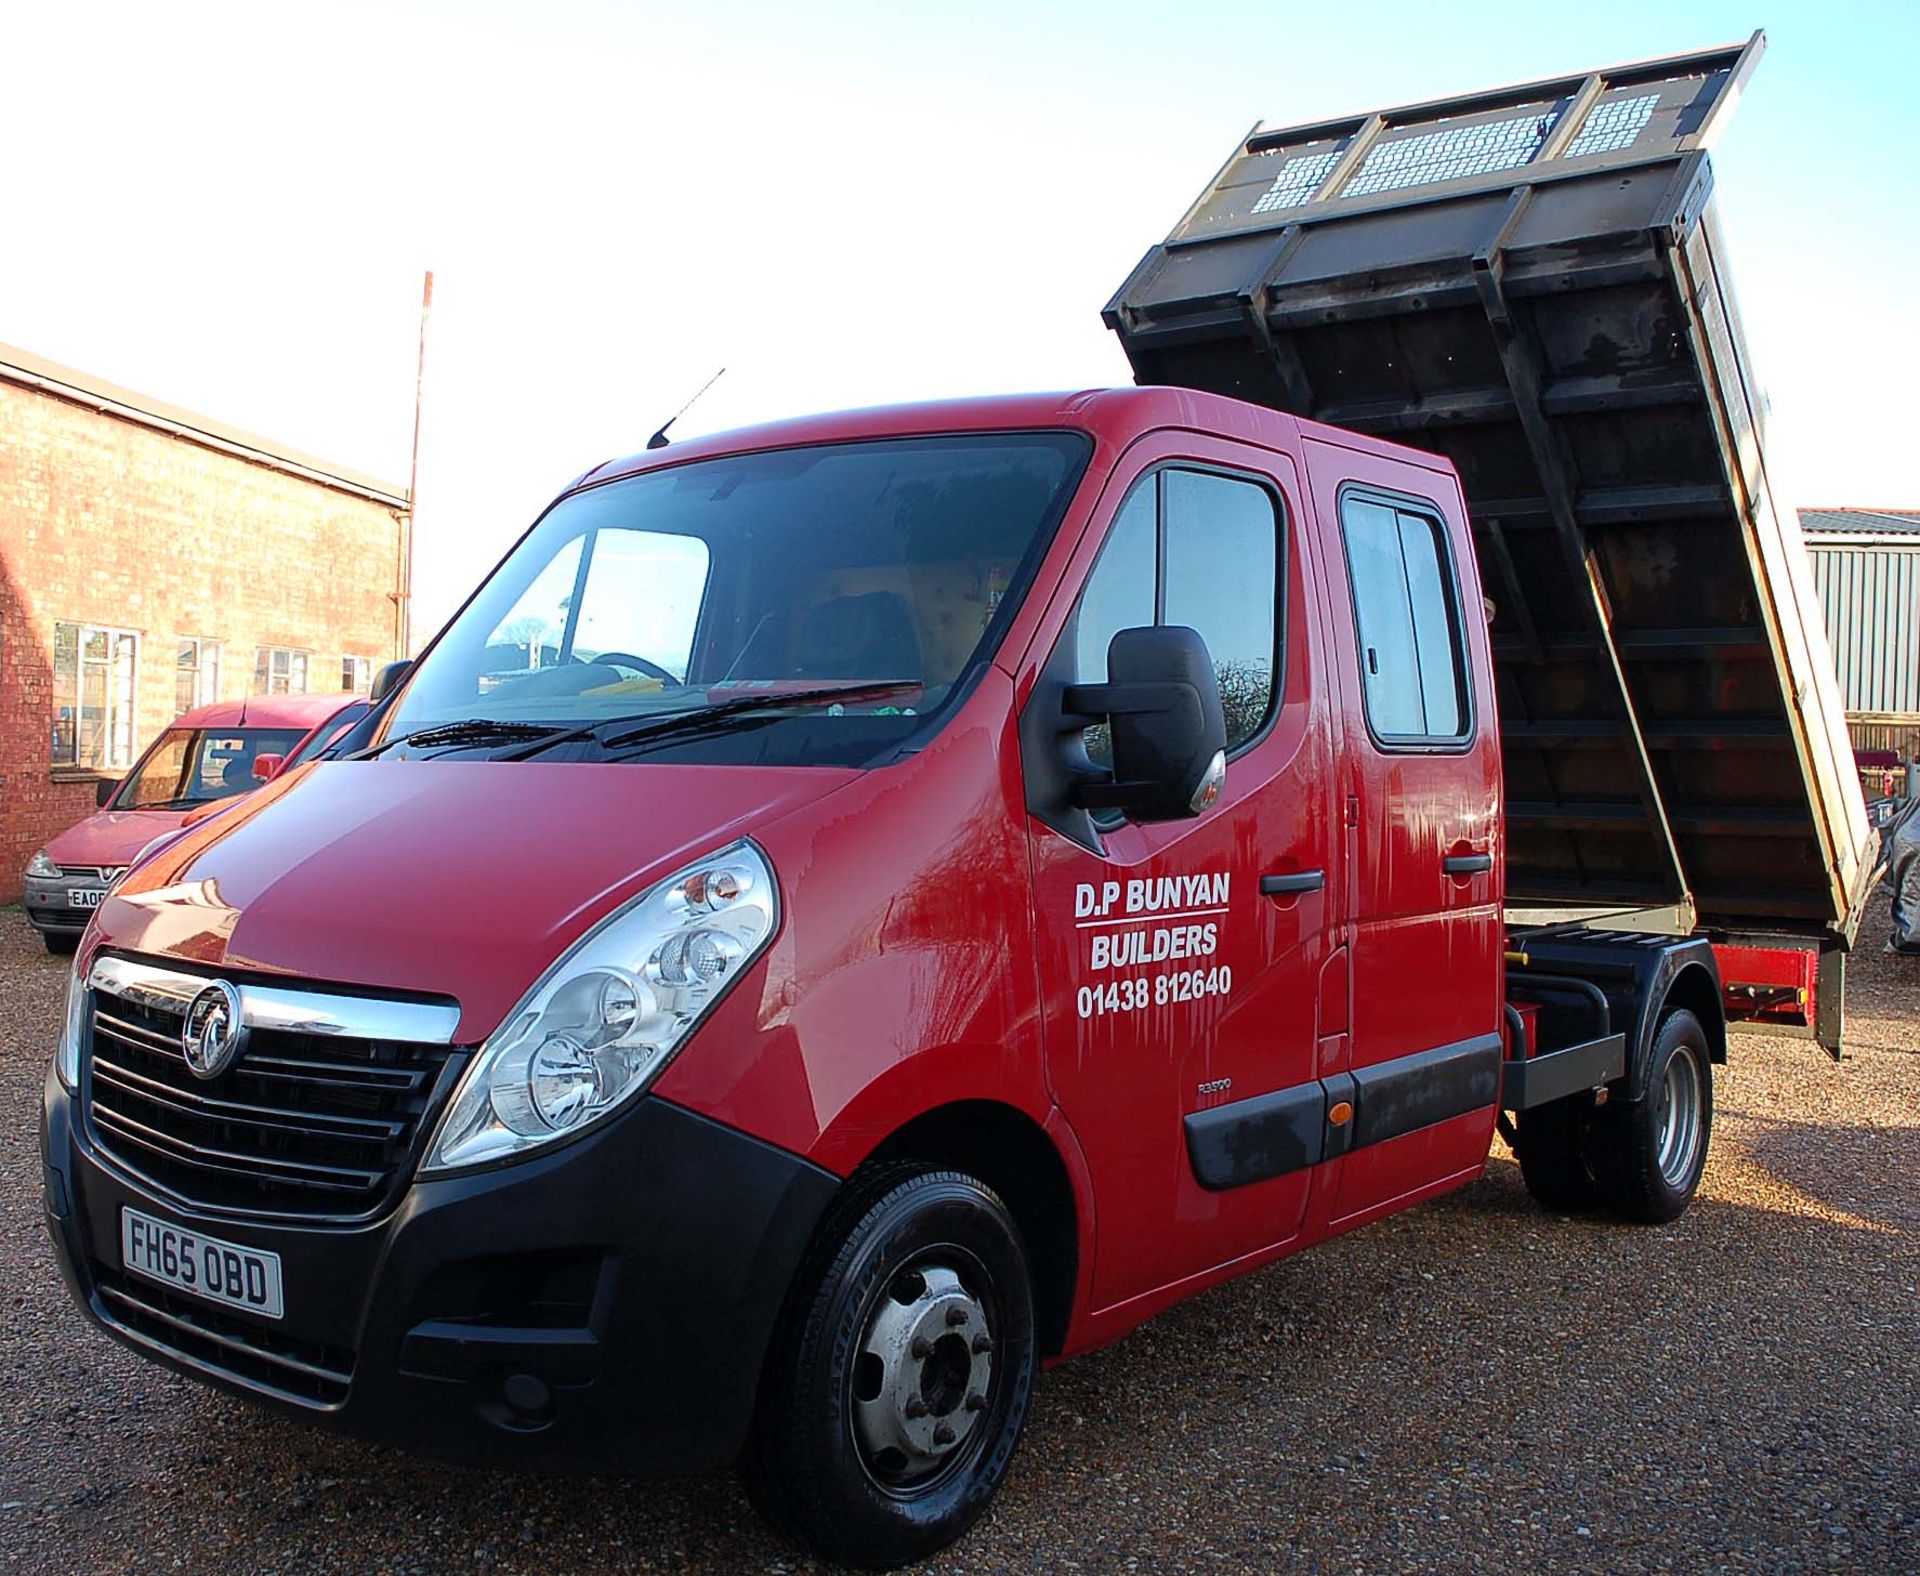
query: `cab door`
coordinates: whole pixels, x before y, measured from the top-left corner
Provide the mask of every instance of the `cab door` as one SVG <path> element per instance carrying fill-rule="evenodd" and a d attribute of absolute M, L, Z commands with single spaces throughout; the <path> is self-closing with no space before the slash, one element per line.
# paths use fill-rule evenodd
<path fill-rule="evenodd" d="M 1359 449 L 1308 440 L 1305 459 L 1330 558 L 1340 554 L 1329 603 L 1333 658 L 1343 696 L 1341 780 L 1352 824 L 1351 964 L 1353 980 L 1351 1056 L 1337 1091 L 1350 1097 L 1354 1113 L 1328 1214 L 1339 1228 L 1478 1170 L 1484 1162 L 1499 1105 L 1504 931 L 1501 918 L 1500 776 L 1489 645 L 1465 514 L 1453 478 Z"/>
<path fill-rule="evenodd" d="M 1186 434 L 1137 444 L 1115 472 L 1068 578 L 1082 589 L 1042 632 L 1022 735 L 1031 813 L 1028 819 L 1049 1080 L 1089 1164 L 1096 1214 L 1094 1307 L 1106 1308 L 1297 1236 L 1306 1212 L 1311 1158 L 1272 1144 L 1229 1178 L 1198 1179 L 1187 1119 L 1267 1096 L 1304 1101 L 1321 1122 L 1316 1070 L 1317 991 L 1341 888 L 1337 838 L 1330 838 L 1333 768 L 1330 714 L 1318 663 L 1324 640 L 1314 543 L 1299 525 L 1296 472 L 1286 457 Z M 1220 801 L 1196 819 L 1140 826 L 1049 809 L 1041 780 L 1056 766 L 1060 688 L 1105 680 L 1107 643 L 1120 628 L 1184 623 L 1203 635 L 1219 676 L 1228 725 L 1229 767 Z M 1106 765 L 1104 727 L 1087 730 L 1085 767 Z"/>

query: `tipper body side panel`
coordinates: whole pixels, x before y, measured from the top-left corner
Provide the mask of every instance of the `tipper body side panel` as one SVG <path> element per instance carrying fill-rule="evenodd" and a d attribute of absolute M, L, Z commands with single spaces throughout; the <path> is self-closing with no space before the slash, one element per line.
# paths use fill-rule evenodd
<path fill-rule="evenodd" d="M 1876 857 L 1851 764 L 1840 698 L 1798 527 L 1768 473 L 1763 402 L 1739 328 L 1704 146 L 1759 55 L 1759 35 L 1747 45 L 1248 137 L 1167 241 L 1150 252 L 1106 310 L 1140 381 L 1207 389 L 1440 452 L 1457 464 L 1467 494 L 1494 639 L 1506 778 L 1509 904 L 1545 908 L 1672 908 L 1673 928 L 1851 938 Z"/>

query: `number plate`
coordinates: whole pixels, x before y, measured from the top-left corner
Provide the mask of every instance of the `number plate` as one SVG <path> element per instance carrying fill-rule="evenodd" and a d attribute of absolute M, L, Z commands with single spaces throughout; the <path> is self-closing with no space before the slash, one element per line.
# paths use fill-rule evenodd
<path fill-rule="evenodd" d="M 66 894 L 70 908 L 96 908 L 100 906 L 105 895 L 105 888 L 91 888 L 89 889 L 68 889 Z"/>
<path fill-rule="evenodd" d="M 130 1273 L 206 1299 L 278 1320 L 283 1314 L 280 1256 L 185 1231 L 128 1208 L 122 1211 L 122 1266 Z"/>

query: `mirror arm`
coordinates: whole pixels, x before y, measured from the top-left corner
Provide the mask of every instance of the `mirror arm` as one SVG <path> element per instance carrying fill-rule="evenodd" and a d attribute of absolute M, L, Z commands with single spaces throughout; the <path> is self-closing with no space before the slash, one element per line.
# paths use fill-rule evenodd
<path fill-rule="evenodd" d="M 1156 785 L 1149 782 L 1120 782 L 1105 780 L 1072 783 L 1069 788 L 1069 797 L 1074 804 L 1083 809 L 1127 809 L 1142 802 L 1156 791 Z"/>
<path fill-rule="evenodd" d="M 1096 720 L 1115 715 L 1147 715 L 1172 711 L 1191 690 L 1191 686 L 1173 682 L 1070 684 L 1063 692 L 1063 709 L 1067 714 Z"/>

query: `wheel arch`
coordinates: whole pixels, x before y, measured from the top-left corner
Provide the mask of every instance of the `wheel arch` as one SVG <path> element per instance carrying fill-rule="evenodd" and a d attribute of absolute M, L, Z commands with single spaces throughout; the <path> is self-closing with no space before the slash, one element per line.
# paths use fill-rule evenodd
<path fill-rule="evenodd" d="M 1647 1070 L 1661 1021 L 1671 1007 L 1686 1007 L 1699 1019 L 1707 1039 L 1710 1062 L 1727 1061 L 1727 1035 L 1719 969 L 1709 940 L 1703 935 L 1671 937 L 1646 933 L 1579 929 L 1536 936 L 1519 933 L 1524 950 L 1543 973 L 1585 980 L 1604 995 L 1609 1011 L 1610 1032 L 1625 1035 L 1626 1073 L 1614 1090 L 1615 1097 L 1635 1101 L 1644 1097 Z"/>
<path fill-rule="evenodd" d="M 906 1159 L 963 1171 L 986 1183 L 1006 1202 L 1027 1244 L 1036 1300 L 1036 1321 L 1042 1354 L 1055 1355 L 1062 1351 L 1072 1319 L 1080 1273 L 1081 1241 L 1080 1210 L 1068 1165 L 1049 1133 L 1027 1113 L 998 1101 L 975 1099 L 950 1102 L 918 1115 L 884 1139 L 862 1162 L 862 1167 Z"/>
<path fill-rule="evenodd" d="M 1712 972 L 1698 962 L 1690 962 L 1681 968 L 1668 983 L 1663 996 L 1649 1015 L 1649 1028 L 1654 1034 L 1670 1008 L 1685 1008 L 1693 1012 L 1702 1025 L 1708 1040 L 1709 1059 L 1716 1064 L 1726 1064 L 1728 1052 L 1724 1008 L 1719 982 Z"/>

